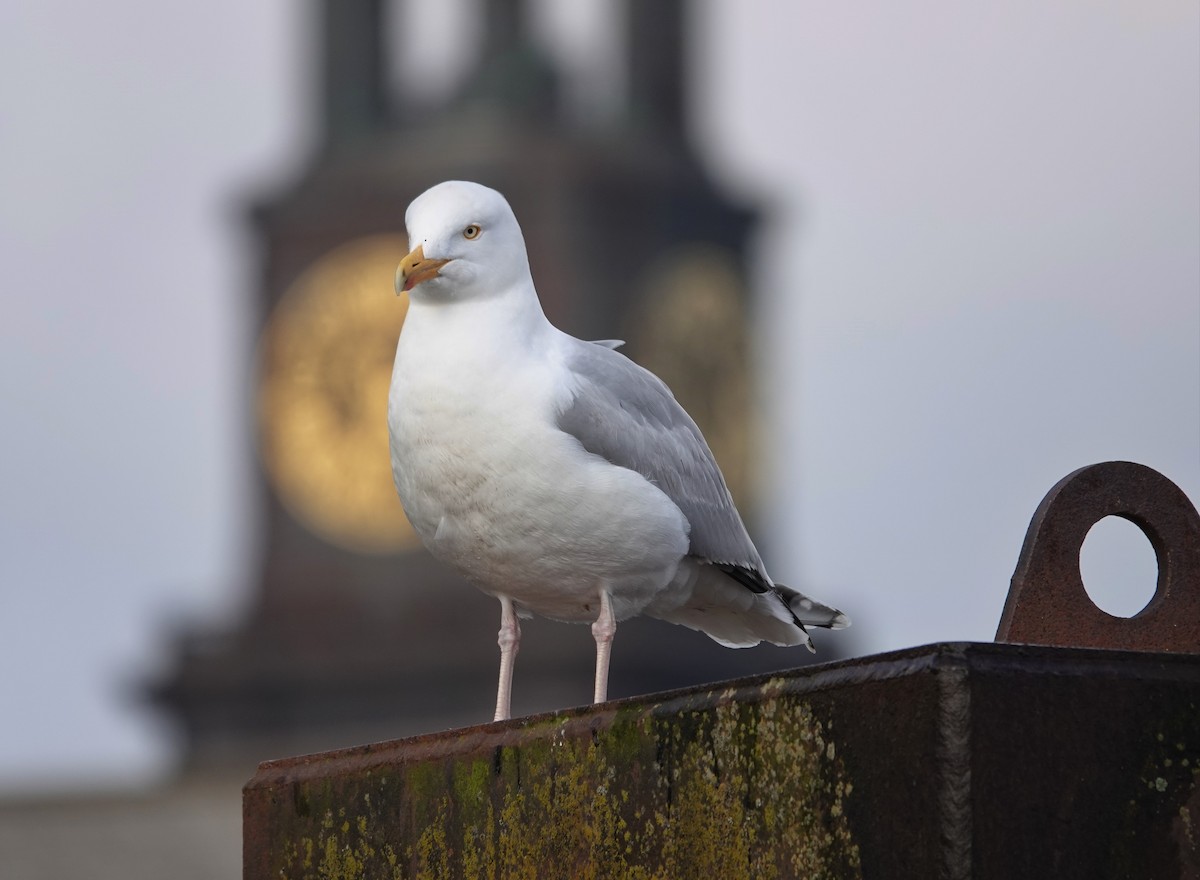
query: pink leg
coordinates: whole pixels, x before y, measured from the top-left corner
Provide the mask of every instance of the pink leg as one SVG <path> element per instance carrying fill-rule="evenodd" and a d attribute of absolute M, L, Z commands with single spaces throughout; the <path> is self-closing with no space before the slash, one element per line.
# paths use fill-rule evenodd
<path fill-rule="evenodd" d="M 611 599 L 607 590 L 602 588 L 600 593 L 601 609 L 598 619 L 592 624 L 592 631 L 596 644 L 596 672 L 594 696 L 594 703 L 606 702 L 607 698 L 608 673 L 611 645 L 616 629 L 616 623 L 612 608 Z"/>
<path fill-rule="evenodd" d="M 520 639 L 520 626 L 511 599 L 501 595 L 502 618 L 498 636 L 498 642 L 501 653 L 497 701 L 494 720 L 507 720 L 511 714 L 511 698 L 512 678 L 515 659 L 518 652 Z"/>

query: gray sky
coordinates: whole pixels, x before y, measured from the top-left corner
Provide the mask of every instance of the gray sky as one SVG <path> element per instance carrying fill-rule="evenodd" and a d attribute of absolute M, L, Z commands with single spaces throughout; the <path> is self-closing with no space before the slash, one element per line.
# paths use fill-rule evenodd
<path fill-rule="evenodd" d="M 1045 491 L 1073 468 L 1119 457 L 1154 466 L 1200 500 L 1200 7 L 1188 0 L 1119 4 L 1021 0 L 984 8 L 935 0 L 857 4 L 703 2 L 696 36 L 694 129 L 704 157 L 730 192 L 770 208 L 754 251 L 768 430 L 776 466 L 761 543 L 775 576 L 838 604 L 854 617 L 854 648 L 862 654 L 938 640 L 991 640 L 1027 523 Z M 231 614 L 251 577 L 246 484 L 253 464 L 244 390 L 253 340 L 247 317 L 255 280 L 242 204 L 299 169 L 312 130 L 305 111 L 304 21 L 292 2 L 162 4 L 117 0 L 103 4 L 48 2 L 0 5 L 0 143 L 0 577 L 0 788 L 148 779 L 168 765 L 171 750 L 129 689 L 159 661 L 173 620 Z M 1135 612 L 1152 591 L 1153 553 L 1133 527 L 1112 526 L 1085 547 L 1085 574 L 1112 611 Z M 598 0 L 571 0 L 549 24 L 581 72 L 604 64 L 586 36 L 596 30 Z"/>

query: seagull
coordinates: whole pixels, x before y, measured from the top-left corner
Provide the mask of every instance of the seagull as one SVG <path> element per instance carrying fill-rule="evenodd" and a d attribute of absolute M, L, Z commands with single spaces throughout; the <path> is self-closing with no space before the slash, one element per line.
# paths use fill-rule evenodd
<path fill-rule="evenodd" d="M 814 650 L 806 627 L 848 627 L 847 615 L 771 580 L 734 504 L 721 472 L 699 429 L 660 379 L 615 350 L 619 342 L 584 342 L 556 328 L 546 319 L 533 282 L 521 227 L 504 196 L 480 184 L 450 180 L 428 189 L 411 203 L 405 217 L 411 250 L 396 269 L 396 290 L 411 297 L 396 352 L 387 408 L 393 480 L 406 515 L 427 549 L 501 604 L 500 665 L 495 720 L 510 718 L 513 667 L 520 643 L 520 618 L 538 614 L 558 621 L 590 623 L 596 647 L 594 702 L 606 701 L 611 643 L 619 621 L 641 614 L 694 628 L 727 647 L 749 647 L 764 641 Z"/>

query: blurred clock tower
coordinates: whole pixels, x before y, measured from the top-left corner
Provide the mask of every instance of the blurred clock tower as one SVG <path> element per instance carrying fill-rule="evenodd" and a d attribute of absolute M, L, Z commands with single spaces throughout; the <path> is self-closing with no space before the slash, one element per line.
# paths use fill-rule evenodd
<path fill-rule="evenodd" d="M 682 0 L 623 3 L 622 67 L 629 86 L 618 111 L 605 123 L 582 126 L 565 102 L 554 65 L 530 38 L 529 4 L 516 0 L 484 0 L 485 36 L 473 73 L 450 101 L 420 111 L 395 97 L 389 72 L 389 16 L 406 12 L 380 0 L 325 0 L 319 3 L 321 141 L 306 172 L 290 188 L 258 203 L 250 215 L 260 248 L 258 363 L 253 385 L 261 515 L 251 599 L 244 622 L 226 633 L 189 633 L 179 639 L 174 667 L 153 692 L 186 734 L 188 768 L 228 767 L 291 754 L 490 720 L 498 658 L 499 606 L 436 562 L 416 543 L 391 486 L 385 416 L 391 362 L 407 302 L 392 292 L 393 270 L 407 250 L 403 214 L 411 199 L 441 179 L 470 179 L 497 188 L 508 197 L 525 231 L 535 280 L 550 320 L 578 337 L 627 339 L 626 353 L 661 375 L 701 425 L 745 510 L 751 501 L 755 419 L 748 365 L 743 259 L 754 214 L 720 196 L 687 143 L 685 61 L 687 10 Z M 610 692 L 619 696 L 791 666 L 807 661 L 806 653 L 770 648 L 729 652 L 699 633 L 655 621 L 629 621 L 617 631 Z M 589 629 L 535 620 L 527 623 L 515 677 L 515 714 L 580 704 L 589 700 L 594 649 Z M 402 39 L 420 35 L 419 19 Z"/>

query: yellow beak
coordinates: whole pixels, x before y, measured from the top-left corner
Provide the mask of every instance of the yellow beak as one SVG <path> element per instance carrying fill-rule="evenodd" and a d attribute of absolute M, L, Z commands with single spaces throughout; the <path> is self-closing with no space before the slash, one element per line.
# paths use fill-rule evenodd
<path fill-rule="evenodd" d="M 440 268 L 451 261 L 447 259 L 425 259 L 422 244 L 404 257 L 397 270 L 395 280 L 395 287 L 398 294 L 403 291 L 408 291 L 417 285 L 438 276 Z"/>

